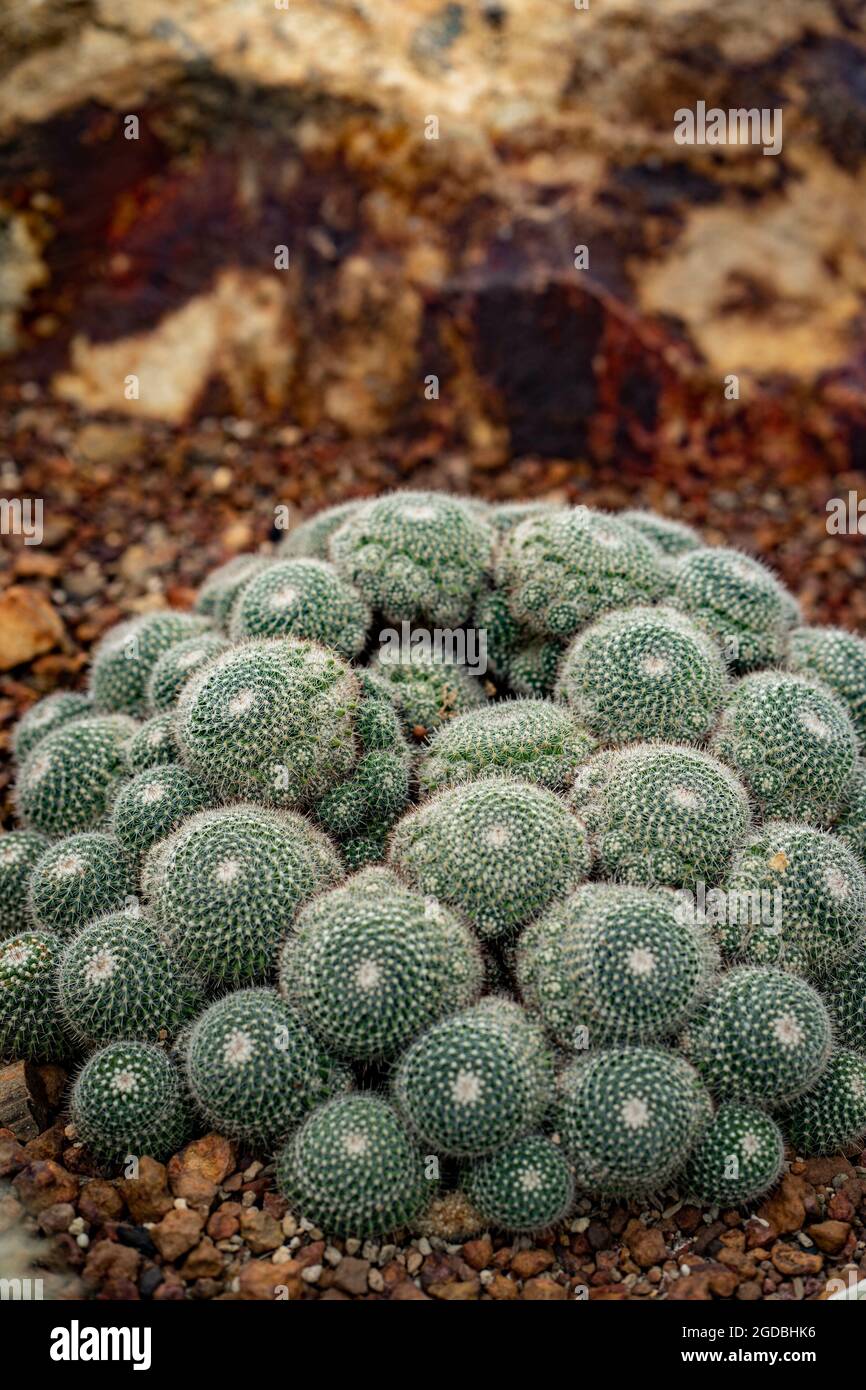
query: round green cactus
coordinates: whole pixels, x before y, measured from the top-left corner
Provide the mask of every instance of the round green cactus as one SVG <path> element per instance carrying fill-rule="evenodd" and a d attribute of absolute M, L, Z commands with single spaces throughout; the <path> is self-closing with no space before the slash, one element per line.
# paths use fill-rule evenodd
<path fill-rule="evenodd" d="M 156 1045 L 135 1041 L 114 1041 L 90 1056 L 77 1076 L 72 1092 L 70 1110 L 77 1137 L 105 1164 L 119 1163 L 131 1156 L 148 1156 L 160 1162 L 175 1153 L 189 1137 L 192 1126 L 192 1113 L 185 1094 L 180 1073 L 163 1050 Z"/>
<path fill-rule="evenodd" d="M 438 1017 L 469 1004 L 480 992 L 483 971 L 479 948 L 466 924 L 436 901 L 404 888 L 391 871 L 372 867 L 354 875 L 343 884 L 313 899 L 300 912 L 280 956 L 280 990 L 330 1048 L 343 1056 L 365 1060 L 390 1057 Z"/>
<path fill-rule="evenodd" d="M 773 1118 L 757 1106 L 728 1102 L 719 1106 L 692 1153 L 679 1185 L 703 1204 L 726 1207 L 749 1203 L 773 1187 L 781 1175 L 785 1156 L 783 1135 Z"/>
<path fill-rule="evenodd" d="M 205 616 L 169 610 L 146 614 L 130 619 L 109 630 L 93 650 L 90 678 L 90 691 L 94 705 L 100 711 L 125 714 L 140 717 L 147 713 L 146 687 L 148 678 L 158 658 L 175 643 L 208 630 L 212 624 Z"/>
<path fill-rule="evenodd" d="M 195 612 L 210 618 L 221 627 L 226 627 L 235 602 L 246 584 L 269 567 L 274 562 L 271 556 L 256 554 L 242 554 L 234 557 L 210 573 L 199 590 L 195 603 Z"/>
<path fill-rule="evenodd" d="M 190 1093 L 209 1124 L 219 1132 L 270 1152 L 284 1139 L 310 1109 L 348 1087 L 349 1073 L 324 1050 L 317 1038 L 292 1009 L 270 987 L 236 991 L 215 1001 L 201 1014 L 187 1034 L 184 1046 L 185 1068 Z"/>
<path fill-rule="evenodd" d="M 311 642 L 275 638 L 255 640 L 234 648 L 216 658 L 194 676 L 184 689 L 177 704 L 175 734 L 183 762 L 223 796 L 252 797 L 275 806 L 307 807 L 353 773 L 356 758 L 355 723 L 362 695 L 359 679 L 339 656 Z"/>
<path fill-rule="evenodd" d="M 657 547 L 620 518 L 580 506 L 525 520 L 506 536 L 499 551 L 496 572 L 498 585 L 505 594 L 513 618 L 535 636 L 564 639 L 607 610 L 658 599 L 665 590 L 663 559 Z"/>
<path fill-rule="evenodd" d="M 362 670 L 357 674 L 362 697 L 355 711 L 355 734 L 360 755 L 351 774 L 323 796 L 315 806 L 317 818 L 324 828 L 339 839 L 357 842 L 391 824 L 408 805 L 411 756 L 395 710 L 375 679 Z"/>
<path fill-rule="evenodd" d="M 833 824 L 834 832 L 849 845 L 862 861 L 866 862 L 866 760 L 860 758 L 856 762 L 851 775 L 844 789 L 840 806 Z"/>
<path fill-rule="evenodd" d="M 711 1103 L 694 1069 L 680 1056 L 660 1048 L 636 1047 L 605 1050 L 578 1058 L 560 1075 L 555 1115 L 563 1151 L 573 1164 L 578 1188 L 604 1197 L 638 1197 L 664 1188 L 682 1167 L 711 1116 Z"/>
<path fill-rule="evenodd" d="M 177 763 L 180 753 L 174 735 L 174 711 L 166 711 L 143 722 L 126 746 L 126 759 L 129 772 L 133 774 L 163 765 Z"/>
<path fill-rule="evenodd" d="M 145 696 L 148 709 L 153 715 L 172 710 L 183 688 L 194 673 L 214 657 L 229 649 L 232 644 L 227 638 L 216 632 L 203 632 L 173 644 L 160 656 L 154 665 L 147 680 Z"/>
<path fill-rule="evenodd" d="M 676 558 L 683 554 L 703 547 L 703 541 L 699 533 L 689 525 L 648 510 L 638 509 L 631 509 L 618 513 L 619 518 L 638 530 L 645 538 L 655 543 L 668 557 Z"/>
<path fill-rule="evenodd" d="M 756 964 L 779 963 L 804 975 L 822 974 L 842 962 L 866 924 L 866 873 L 851 849 L 833 834 L 803 824 L 769 821 L 762 825 L 738 852 L 725 883 L 725 911 L 715 930 L 725 954 Z"/>
<path fill-rule="evenodd" d="M 0 942 L 0 1058 L 35 1062 L 62 1061 L 70 1051 L 70 1044 L 64 1033 L 56 1008 L 56 972 L 61 940 L 50 932 L 26 931 Z"/>
<path fill-rule="evenodd" d="M 343 577 L 361 592 L 368 603 L 390 623 L 413 622 L 451 629 L 468 621 L 493 559 L 494 529 L 465 503 L 444 493 L 405 491 L 384 496 L 355 511 L 330 538 L 329 557 Z"/>
<path fill-rule="evenodd" d="M 611 878 L 637 884 L 693 887 L 697 882 L 715 883 L 726 869 L 736 846 L 741 843 L 750 825 L 749 801 L 745 789 L 726 766 L 703 751 L 679 745 L 644 743 L 596 754 L 579 769 L 568 802 L 587 824 L 602 873 Z"/>
<path fill-rule="evenodd" d="M 826 1069 L 815 1085 L 792 1104 L 780 1117 L 790 1140 L 798 1152 L 806 1155 L 819 1154 L 835 1154 L 861 1141 L 866 1135 L 866 1052 L 839 1049 L 832 1056 Z"/>
<path fill-rule="evenodd" d="M 435 734 L 417 768 L 417 776 L 422 792 L 429 793 L 446 787 L 500 774 L 511 774 L 525 781 L 555 790 L 564 786 L 579 764 L 595 749 L 594 741 L 566 710 L 544 700 L 516 699 L 462 714 Z"/>
<path fill-rule="evenodd" d="M 721 978 L 716 990 L 689 1025 L 680 1043 L 713 1093 L 721 1100 L 738 1100 L 781 1105 L 814 1085 L 827 1064 L 831 1047 L 831 1026 L 828 1012 L 818 993 L 805 980 L 779 969 L 743 966 L 731 970 Z"/>
<path fill-rule="evenodd" d="M 625 885 L 585 884 L 523 931 L 517 950 L 517 976 L 524 1001 L 559 1043 L 567 1048 L 648 1042 L 673 1036 L 707 989 L 717 967 L 717 957 L 707 930 L 688 916 L 683 896 L 667 888 L 649 889 Z"/>
<path fill-rule="evenodd" d="M 323 509 L 288 530 L 279 547 L 280 557 L 286 556 L 327 560 L 331 536 L 365 504 L 365 499 L 355 499 Z"/>
<path fill-rule="evenodd" d="M 353 658 L 363 649 L 372 617 L 369 607 L 357 592 L 339 576 L 331 564 L 317 559 L 278 560 L 252 579 L 242 590 L 232 611 L 229 628 L 232 639 L 288 636 L 313 640 L 333 649 L 346 658 Z"/>
<path fill-rule="evenodd" d="M 93 1048 L 110 1041 L 132 1040 L 155 1043 L 174 1036 L 202 1005 L 202 989 L 180 971 L 150 921 L 133 911 L 113 912 L 92 922 L 65 944 L 57 968 L 57 998 L 66 1027 L 79 1043 Z"/>
<path fill-rule="evenodd" d="M 279 946 L 297 909 L 310 895 L 336 882 L 341 872 L 338 856 L 328 839 L 299 815 L 251 805 L 240 804 L 198 812 L 148 852 L 142 874 L 142 886 L 174 952 L 194 973 L 215 984 L 230 986 L 252 983 L 269 977 L 275 968 Z"/>
<path fill-rule="evenodd" d="M 135 880 L 133 864 L 120 841 L 112 833 L 84 832 L 58 841 L 45 851 L 35 865 L 30 877 L 28 896 L 28 909 L 32 923 L 39 928 L 65 937 L 70 935 L 96 916 L 113 911 L 125 905 L 135 892 Z"/>
<path fill-rule="evenodd" d="M 552 1096 L 552 1062 L 539 1027 L 515 1002 L 495 998 L 438 1022 L 411 1044 L 398 1063 L 394 1081 L 394 1095 L 399 1108 L 420 1140 L 442 1154 L 467 1157 L 488 1153 L 532 1130 L 539 1122 Z"/>
<path fill-rule="evenodd" d="M 19 763 L 45 735 L 81 716 L 93 713 L 93 706 L 88 695 L 80 692 L 55 692 L 39 701 L 26 711 L 13 730 L 11 744 L 13 756 Z"/>
<path fill-rule="evenodd" d="M 0 939 L 17 934 L 29 924 L 27 901 L 29 884 L 33 869 L 37 861 L 49 846 L 50 842 L 47 837 L 36 831 L 24 830 L 15 830 L 0 835 Z"/>
<path fill-rule="evenodd" d="M 866 1053 L 866 943 L 860 942 L 847 958 L 823 984 L 823 993 L 834 1027 L 836 1041 L 840 1046 Z"/>
<path fill-rule="evenodd" d="M 587 875 L 590 859 L 585 828 L 554 793 L 515 779 L 494 777 L 443 791 L 403 817 L 395 827 L 389 849 L 389 859 L 415 886 L 464 912 L 482 938 L 493 938 L 513 932 Z"/>
<path fill-rule="evenodd" d="M 475 707 L 484 705 L 486 698 L 482 684 L 461 666 L 432 651 L 419 649 L 405 653 L 405 659 L 396 659 L 386 651 L 378 652 L 370 667 L 373 677 L 390 698 L 405 730 L 419 738 L 424 737 L 455 717 Z"/>
<path fill-rule="evenodd" d="M 23 825 L 53 837 L 96 828 L 103 822 L 115 789 L 127 775 L 127 749 L 139 726 L 125 715 L 79 717 L 49 733 L 31 750 L 20 767 L 16 788 L 17 811 Z"/>
<path fill-rule="evenodd" d="M 378 1094 L 364 1093 L 341 1096 L 313 1111 L 277 1156 L 277 1182 L 281 1191 L 303 1216 L 330 1233 L 363 1238 L 386 1234 L 417 1219 L 432 1194 L 434 1183 L 427 1177 L 426 1160 L 394 1110 Z"/>
<path fill-rule="evenodd" d="M 534 639 L 518 644 L 508 657 L 504 666 L 504 675 L 510 689 L 514 694 L 535 698 L 544 698 L 553 695 L 565 649 L 563 644 L 554 640 Z"/>
<path fill-rule="evenodd" d="M 866 748 L 866 639 L 840 628 L 800 626 L 794 629 L 789 636 L 785 664 L 794 673 L 819 679 L 832 690 L 847 708 L 853 722 L 861 747 Z"/>
<path fill-rule="evenodd" d="M 742 672 L 779 662 L 785 651 L 790 611 L 788 593 L 769 569 L 760 562 L 735 550 L 719 547 L 688 550 L 676 561 L 672 581 L 671 604 L 689 615 L 719 643 L 733 670 Z"/>
<path fill-rule="evenodd" d="M 507 1145 L 490 1155 L 470 1161 L 466 1166 L 464 1186 L 468 1200 L 488 1224 L 513 1232 L 537 1232 L 550 1228 L 563 1219 L 571 1208 L 574 1196 L 574 1181 L 571 1168 L 560 1147 L 545 1136 L 527 1135 Z"/>
<path fill-rule="evenodd" d="M 715 723 L 728 692 L 727 669 L 716 643 L 677 610 L 667 607 L 638 607 L 605 615 L 573 640 L 562 661 L 556 691 L 594 736 L 611 745 L 656 738 L 687 742 L 705 740 Z"/>
<path fill-rule="evenodd" d="M 133 861 L 137 862 L 154 843 L 166 836 L 188 817 L 212 804 L 213 794 L 201 779 L 177 764 L 165 764 L 136 773 L 120 790 L 112 807 L 110 824 L 112 831 Z"/>
<path fill-rule="evenodd" d="M 857 750 L 855 731 L 845 706 L 824 686 L 804 677 L 774 672 L 758 672 L 742 679 L 735 686 L 727 702 L 713 741 L 713 751 L 741 775 L 763 816 L 828 824 L 836 813 L 855 766 Z"/>
<path fill-rule="evenodd" d="M 515 501 L 493 505 L 488 513 L 489 519 L 501 535 L 505 535 L 525 520 L 546 517 L 564 510 L 563 504 L 544 500 L 534 500 L 530 501 Z"/>

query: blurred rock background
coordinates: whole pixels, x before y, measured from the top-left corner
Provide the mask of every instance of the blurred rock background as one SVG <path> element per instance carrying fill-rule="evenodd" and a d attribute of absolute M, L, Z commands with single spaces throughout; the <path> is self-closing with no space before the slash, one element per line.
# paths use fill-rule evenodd
<path fill-rule="evenodd" d="M 188 600 L 205 570 L 231 553 L 273 541 L 275 506 L 303 511 L 411 481 L 498 497 L 548 496 L 612 506 L 648 504 L 767 557 L 800 594 L 814 619 L 866 623 L 862 536 L 827 534 L 826 501 L 857 489 L 866 460 L 866 11 L 860 0 L 796 0 L 762 8 L 750 0 L 590 0 L 586 10 L 562 0 L 92 0 L 0 0 L 0 496 L 44 499 L 43 544 L 0 537 L 0 728 L 42 690 L 80 682 L 88 644 L 123 613 Z M 785 141 L 777 158 L 754 146 L 680 146 L 673 140 L 674 112 L 702 100 L 709 106 L 783 109 Z"/>

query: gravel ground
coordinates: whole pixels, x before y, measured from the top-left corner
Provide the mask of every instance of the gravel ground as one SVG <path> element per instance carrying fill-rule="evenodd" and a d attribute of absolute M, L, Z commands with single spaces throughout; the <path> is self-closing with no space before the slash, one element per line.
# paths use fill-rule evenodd
<path fill-rule="evenodd" d="M 738 545 L 769 560 L 799 595 L 809 620 L 866 628 L 866 570 L 861 537 L 827 535 L 826 503 L 857 489 L 860 474 L 823 473 L 792 455 L 745 473 L 723 447 L 688 470 L 592 467 L 580 460 L 520 459 L 490 470 L 461 455 L 440 455 L 436 437 L 348 445 L 329 438 L 307 439 L 292 427 L 208 418 L 181 432 L 154 424 L 82 417 L 24 385 L 0 395 L 0 493 L 44 499 L 44 540 L 38 547 L 4 536 L 0 568 L 0 655 L 15 640 L 33 657 L 0 673 L 0 749 L 23 709 L 49 690 L 82 685 L 89 646 L 121 616 L 165 605 L 187 606 L 205 572 L 234 553 L 275 541 L 275 508 L 288 506 L 295 518 L 337 501 L 401 485 L 438 486 L 498 499 L 544 497 L 610 507 L 647 506 L 698 525 L 710 541 Z M 647 1299 L 814 1299 L 826 1296 L 828 1279 L 866 1276 L 866 1155 L 792 1162 L 778 1190 L 751 1214 L 685 1206 L 671 1197 L 657 1207 L 582 1205 L 568 1225 L 544 1238 L 511 1240 L 487 1235 L 453 1244 L 462 1212 L 447 1208 L 436 1213 L 428 1235 L 398 1244 L 328 1243 L 321 1232 L 300 1223 L 274 1188 L 272 1172 L 216 1135 L 196 1141 L 164 1166 L 144 1159 L 137 1179 L 108 1180 L 96 1175 L 60 1117 L 51 1129 L 21 1145 L 9 1129 L 0 1134 L 0 1213 L 0 1260 L 7 1264 L 38 1241 L 38 1260 L 58 1297 L 146 1298 Z M 5 761 L 0 774 L 0 813 L 10 821 L 10 773 Z"/>

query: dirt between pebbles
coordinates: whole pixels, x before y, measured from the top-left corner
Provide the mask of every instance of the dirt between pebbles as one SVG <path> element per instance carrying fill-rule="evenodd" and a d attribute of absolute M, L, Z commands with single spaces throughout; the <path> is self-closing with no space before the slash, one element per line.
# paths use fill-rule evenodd
<path fill-rule="evenodd" d="M 799 596 L 808 620 L 866 629 L 863 536 L 827 534 L 827 501 L 857 489 L 861 473 L 819 472 L 794 456 L 763 468 L 721 455 L 698 458 L 687 472 L 657 468 L 651 476 L 635 464 L 523 458 L 492 468 L 461 454 L 442 453 L 436 436 L 368 443 L 304 437 L 296 428 L 213 416 L 180 431 L 156 423 L 86 418 L 27 387 L 8 388 L 0 418 L 0 493 L 44 500 L 44 537 L 37 547 L 6 536 L 0 556 L 0 651 L 23 653 L 14 667 L 0 667 L 0 753 L 22 711 L 48 691 L 82 686 L 90 645 L 121 617 L 165 605 L 187 607 L 205 573 L 230 555 L 278 540 L 274 508 L 287 506 L 295 519 L 343 499 L 401 486 L 436 486 L 493 499 L 544 498 L 608 507 L 646 506 L 697 525 L 711 542 L 737 545 L 769 560 Z M 579 1203 L 571 1220 L 547 1235 L 514 1239 L 490 1232 L 462 1242 L 449 1237 L 461 1215 L 446 1203 L 426 1235 L 375 1242 L 334 1240 L 298 1218 L 275 1188 L 273 1170 L 214 1134 L 195 1141 L 164 1165 L 142 1158 L 137 1178 L 100 1177 L 65 1130 L 62 1115 L 52 1127 L 24 1143 L 0 1128 L 0 1264 L 35 1262 L 51 1297 L 120 1299 L 671 1300 L 815 1300 L 866 1276 L 866 1155 L 792 1161 L 778 1188 L 751 1212 L 702 1209 L 670 1199 L 666 1206 Z M 11 823 L 10 768 L 6 758 L 0 771 L 0 816 Z"/>

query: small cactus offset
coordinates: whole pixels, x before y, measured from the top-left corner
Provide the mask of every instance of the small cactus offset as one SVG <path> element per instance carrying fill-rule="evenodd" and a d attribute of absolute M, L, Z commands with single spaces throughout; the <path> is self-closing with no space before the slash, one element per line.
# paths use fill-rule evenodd
<path fill-rule="evenodd" d="M 348 658 L 356 656 L 364 647 L 372 616 L 369 608 L 358 592 L 343 580 L 329 563 L 315 559 L 278 560 L 251 579 L 240 592 L 231 613 L 229 631 L 232 639 L 288 636 L 308 639 L 321 643 Z"/>
<path fill-rule="evenodd" d="M 688 742 L 705 740 L 716 721 L 729 688 L 726 666 L 717 644 L 681 613 L 666 607 L 637 607 L 607 614 L 575 638 L 562 659 L 556 691 L 594 736 L 610 745 L 653 739 Z"/>
<path fill-rule="evenodd" d="M 431 894 L 465 913 L 482 939 L 512 934 L 561 894 L 585 877 L 591 861 L 584 826 L 552 791 L 500 775 L 438 793 L 397 823 L 390 843 L 389 859 L 423 893 Z"/>
<path fill-rule="evenodd" d="M 845 787 L 837 816 L 833 823 L 834 832 L 858 855 L 861 862 L 866 862 L 866 760 L 858 758 L 853 771 Z"/>
<path fill-rule="evenodd" d="M 801 626 L 794 629 L 789 635 L 785 663 L 788 669 L 797 674 L 818 679 L 831 689 L 847 708 L 854 724 L 861 747 L 866 749 L 866 640 L 842 628 Z"/>
<path fill-rule="evenodd" d="M 700 535 L 695 529 L 680 521 L 644 509 L 629 509 L 618 514 L 621 520 L 626 522 L 659 547 L 667 557 L 676 558 L 683 554 L 703 547 L 703 541 Z"/>
<path fill-rule="evenodd" d="M 524 1001 L 561 1046 L 572 1049 L 658 1040 L 673 1036 L 708 989 L 717 965 L 717 956 L 706 929 L 688 918 L 682 897 L 671 889 L 593 883 L 581 886 L 524 930 L 518 945 L 516 973 Z"/>
<path fill-rule="evenodd" d="M 243 554 L 234 557 L 210 573 L 199 590 L 195 602 L 195 612 L 209 618 L 219 627 L 226 628 L 233 607 L 244 586 L 273 563 L 271 556 L 256 554 Z"/>
<path fill-rule="evenodd" d="M 115 790 L 128 772 L 127 750 L 140 725 L 126 715 L 82 716 L 61 726 L 40 740 L 25 758 L 20 767 L 15 791 L 18 815 L 23 825 L 54 837 L 97 828 L 103 823 Z"/>
<path fill-rule="evenodd" d="M 279 558 L 288 557 L 308 558 L 327 560 L 331 536 L 365 504 L 364 499 L 356 499 L 324 509 L 290 528 L 284 537 L 279 548 Z"/>
<path fill-rule="evenodd" d="M 211 624 L 209 619 L 201 615 L 166 610 L 135 617 L 110 630 L 94 648 L 90 678 L 90 692 L 95 708 L 100 711 L 143 717 L 147 712 L 146 685 L 151 672 L 159 657 L 175 643 L 208 630 Z"/>
<path fill-rule="evenodd" d="M 94 712 L 91 700 L 86 694 L 77 692 L 57 692 L 42 699 L 28 709 L 13 730 L 11 745 L 13 756 L 19 764 L 45 735 L 75 719 Z"/>
<path fill-rule="evenodd" d="M 464 1188 L 467 1197 L 486 1223 L 516 1233 L 534 1233 L 553 1227 L 569 1213 L 574 1197 L 574 1180 L 571 1167 L 559 1146 L 543 1135 L 527 1135 L 499 1149 L 491 1155 L 468 1161 L 464 1175 Z"/>
<path fill-rule="evenodd" d="M 334 883 L 340 875 L 339 857 L 327 838 L 301 816 L 247 803 L 198 812 L 150 849 L 142 871 L 142 886 L 157 921 L 178 958 L 193 972 L 212 985 L 234 986 L 262 981 L 274 972 L 279 946 L 298 907 L 315 892 Z"/>
<path fill-rule="evenodd" d="M 817 1082 L 829 1059 L 832 1039 L 830 1018 L 820 995 L 803 979 L 778 969 L 742 966 L 727 972 L 695 1019 L 689 1023 L 680 1043 L 708 1086 L 719 1099 L 761 1102 L 774 1106 L 785 1104 Z"/>
<path fill-rule="evenodd" d="M 723 1207 L 749 1203 L 772 1188 L 780 1176 L 784 1165 L 784 1137 L 776 1121 L 761 1108 L 736 1102 L 727 1102 L 719 1106 L 692 1153 L 680 1182 L 682 1189 L 702 1203 Z"/>
<path fill-rule="evenodd" d="M 435 1190 L 435 1183 L 428 1175 L 427 1159 L 393 1108 L 379 1095 L 364 1092 L 338 1097 L 313 1111 L 277 1156 L 277 1182 L 284 1195 L 308 1220 L 335 1234 L 364 1238 L 391 1233 L 399 1227 L 416 1222 Z"/>
<path fill-rule="evenodd" d="M 121 787 L 112 806 L 110 824 L 113 833 L 136 865 L 154 843 L 170 834 L 183 820 L 211 805 L 214 799 L 211 790 L 196 776 L 178 764 L 164 764 L 137 773 Z"/>
<path fill-rule="evenodd" d="M 133 864 L 120 841 L 113 835 L 100 832 L 86 832 L 55 842 L 37 861 L 29 880 L 28 907 L 31 922 L 39 928 L 67 937 L 94 917 L 124 907 L 136 890 Z"/>
<path fill-rule="evenodd" d="M 510 654 L 504 664 L 504 673 L 509 687 L 513 694 L 536 698 L 545 698 L 553 695 L 565 648 L 559 641 L 538 638 L 519 643 Z"/>
<path fill-rule="evenodd" d="M 190 1094 L 210 1125 L 218 1131 L 271 1152 L 301 1120 L 308 1110 L 348 1087 L 349 1075 L 325 1050 L 307 1026 L 280 996 L 271 988 L 255 988 L 226 995 L 210 1005 L 195 1022 L 184 1040 L 184 1063 Z"/>
<path fill-rule="evenodd" d="M 711 1115 L 711 1103 L 695 1071 L 682 1057 L 659 1048 L 635 1047 L 604 1050 L 586 1055 L 569 1065 L 559 1078 L 555 1109 L 556 1122 L 564 1153 L 573 1162 L 578 1190 L 594 1191 L 612 1197 L 637 1197 L 663 1189 L 683 1166 Z"/>
<path fill-rule="evenodd" d="M 670 603 L 685 613 L 706 630 L 720 645 L 733 670 L 740 673 L 778 663 L 784 654 L 790 620 L 790 609 L 786 591 L 768 568 L 760 562 L 732 549 L 702 547 L 686 551 L 676 560 L 671 581 Z"/>
<path fill-rule="evenodd" d="M 173 1037 L 202 1005 L 203 997 L 199 985 L 184 975 L 147 918 L 132 911 L 110 913 L 94 920 L 65 944 L 58 963 L 57 986 L 59 1007 L 68 1032 L 81 1044 L 92 1048 L 111 1041 L 132 1040 L 156 1043 Z"/>
<path fill-rule="evenodd" d="M 660 599 L 666 587 L 663 558 L 657 546 L 619 518 L 580 506 L 525 520 L 506 535 L 498 555 L 496 570 L 497 585 L 505 594 L 513 619 L 534 636 L 563 640 L 607 610 Z"/>
<path fill-rule="evenodd" d="M 740 775 L 763 816 L 828 824 L 836 814 L 855 766 L 857 747 L 854 728 L 845 706 L 823 685 L 808 678 L 776 672 L 759 672 L 743 678 L 733 689 L 713 739 L 713 751 Z"/>
<path fill-rule="evenodd" d="M 15 1059 L 38 1062 L 63 1061 L 71 1050 L 57 1010 L 55 982 L 58 959 L 62 944 L 60 939 L 50 932 L 26 931 L 0 942 L 0 1059 Z"/>
<path fill-rule="evenodd" d="M 178 1070 L 163 1050 L 155 1045 L 137 1041 L 114 1041 L 90 1056 L 78 1074 L 71 1094 L 70 1113 L 76 1134 L 99 1160 L 114 1166 L 127 1159 L 148 1156 L 160 1162 L 175 1152 L 190 1135 L 193 1119 Z"/>
<path fill-rule="evenodd" d="M 807 825 L 768 820 L 740 848 L 725 883 L 725 914 L 715 929 L 723 950 L 730 956 L 756 964 L 780 963 L 806 976 L 820 976 L 843 962 L 866 928 L 866 872 L 852 850 L 837 836 Z"/>
<path fill-rule="evenodd" d="M 442 788 L 501 774 L 509 774 L 528 782 L 555 790 L 561 789 L 579 765 L 595 749 L 595 742 L 568 711 L 548 701 L 515 699 L 463 714 L 435 733 L 418 766 L 417 777 L 423 793 L 434 792 Z"/>
<path fill-rule="evenodd" d="M 391 1057 L 436 1018 L 468 1005 L 480 992 L 483 970 L 479 947 L 465 922 L 435 900 L 405 888 L 391 872 L 377 866 L 354 875 L 341 885 L 312 899 L 299 913 L 281 954 L 280 990 L 330 1049 L 343 1056 L 363 1060 Z"/>
<path fill-rule="evenodd" d="M 831 1056 L 828 1066 L 814 1086 L 795 1100 L 780 1116 L 796 1152 L 804 1154 L 835 1154 L 861 1142 L 866 1134 L 866 1052 L 840 1048 Z"/>
<path fill-rule="evenodd" d="M 167 649 L 158 659 L 149 674 L 146 686 L 146 704 L 151 715 L 157 715 L 173 708 L 183 688 L 195 672 L 208 661 L 229 648 L 231 644 L 227 638 L 216 632 L 205 631 L 177 642 Z"/>
<path fill-rule="evenodd" d="M 725 765 L 697 748 L 659 743 L 642 743 L 596 754 L 578 770 L 569 798 L 570 807 L 585 821 L 602 873 L 609 878 L 637 884 L 691 887 L 698 882 L 713 884 L 727 868 L 736 846 L 742 842 L 751 822 L 749 803 L 745 788 Z"/>
<path fill-rule="evenodd" d="M 372 678 L 392 702 L 405 731 L 417 738 L 423 738 L 454 718 L 478 706 L 484 705 L 486 698 L 482 684 L 461 666 L 432 651 L 411 649 L 407 652 L 394 655 L 385 650 L 379 652 L 370 667 Z"/>
<path fill-rule="evenodd" d="M 180 754 L 174 735 L 174 711 L 165 711 L 146 720 L 140 724 L 126 746 L 127 771 L 133 774 L 162 765 L 179 762 Z"/>
<path fill-rule="evenodd" d="M 450 629 L 468 621 L 491 565 L 495 533 L 484 518 L 464 503 L 443 493 L 406 491 L 384 496 L 354 511 L 330 539 L 329 557 L 343 578 L 358 589 L 372 609 L 380 611 L 388 623 L 414 622 Z"/>
<path fill-rule="evenodd" d="M 399 1109 L 421 1142 L 444 1154 L 469 1157 L 488 1153 L 537 1127 L 552 1095 L 552 1062 L 539 1027 L 512 1000 L 489 1000 L 435 1024 L 409 1047 L 399 1063 L 394 1080 L 394 1093 Z"/>
<path fill-rule="evenodd" d="M 823 994 L 833 1023 L 836 1042 L 842 1047 L 866 1052 L 866 942 L 861 942 L 856 950 L 852 951 L 844 962 L 823 984 Z"/>
<path fill-rule="evenodd" d="M 27 905 L 29 884 L 35 864 L 51 844 L 47 837 L 36 831 L 26 830 L 15 830 L 0 836 L 0 940 L 15 935 L 26 928 L 30 922 Z"/>

